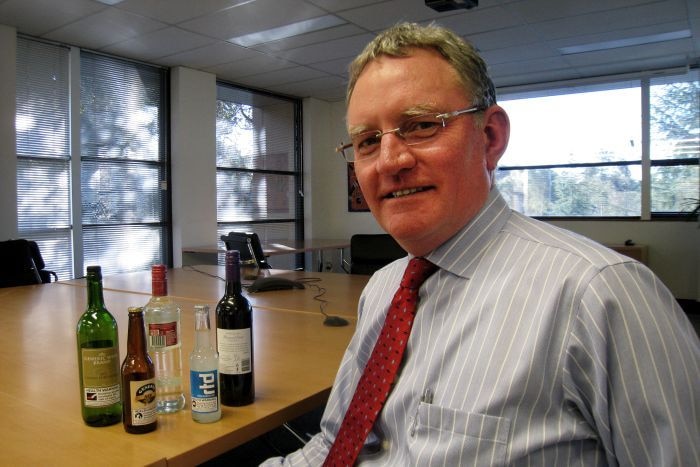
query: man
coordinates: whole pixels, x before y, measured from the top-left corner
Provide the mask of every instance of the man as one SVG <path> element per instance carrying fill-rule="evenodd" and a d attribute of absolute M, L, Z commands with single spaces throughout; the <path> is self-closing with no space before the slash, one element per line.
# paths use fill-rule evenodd
<path fill-rule="evenodd" d="M 473 48 L 445 29 L 402 23 L 379 35 L 352 64 L 348 93 L 347 123 L 352 144 L 344 145 L 344 157 L 354 161 L 359 183 L 375 218 L 410 254 L 375 273 L 360 298 L 358 327 L 343 359 L 321 423 L 321 431 L 304 448 L 283 459 L 269 459 L 268 464 L 313 465 L 349 464 L 329 455 L 384 323 L 394 293 L 410 257 L 424 257 L 439 268 L 420 287 L 419 303 L 401 365 L 388 396 L 356 461 L 363 465 L 421 466 L 432 465 L 588 465 L 700 465 L 700 346 L 696 333 L 666 287 L 643 265 L 584 238 L 509 210 L 494 184 L 494 170 L 508 143 L 509 121 L 505 111 L 496 104 L 494 89 L 484 64 Z"/>

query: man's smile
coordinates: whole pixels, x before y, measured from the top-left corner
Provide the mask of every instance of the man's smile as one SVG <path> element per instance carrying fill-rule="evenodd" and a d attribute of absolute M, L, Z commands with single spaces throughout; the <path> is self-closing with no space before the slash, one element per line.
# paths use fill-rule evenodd
<path fill-rule="evenodd" d="M 423 192 L 431 187 L 416 187 L 414 188 L 409 188 L 391 192 L 385 198 L 399 198 L 419 192 Z"/>

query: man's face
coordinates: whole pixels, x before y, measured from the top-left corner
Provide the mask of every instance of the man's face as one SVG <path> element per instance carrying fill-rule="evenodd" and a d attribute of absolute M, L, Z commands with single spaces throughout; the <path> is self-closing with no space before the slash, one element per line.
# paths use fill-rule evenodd
<path fill-rule="evenodd" d="M 413 255 L 425 255 L 446 241 L 471 220 L 485 202 L 491 186 L 491 174 L 506 145 L 493 144 L 493 131 L 504 133 L 507 143 L 508 124 L 506 115 L 497 105 L 482 113 L 483 125 L 478 125 L 475 113 L 454 118 L 429 141 L 409 147 L 395 132 L 382 136 L 378 155 L 368 160 L 356 161 L 355 169 L 362 191 L 373 214 L 381 226 Z M 390 130 L 398 127 L 418 110 L 425 113 L 448 112 L 472 107 L 472 96 L 468 96 L 459 81 L 455 70 L 436 51 L 414 48 L 408 57 L 381 56 L 367 65 L 356 82 L 347 110 L 347 122 L 350 134 L 363 130 Z M 496 125 L 490 123 L 498 113 Z"/>

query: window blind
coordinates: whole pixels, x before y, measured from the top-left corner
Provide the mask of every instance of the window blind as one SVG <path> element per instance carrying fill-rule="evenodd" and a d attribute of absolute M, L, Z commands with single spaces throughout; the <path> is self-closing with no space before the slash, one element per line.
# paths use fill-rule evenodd
<path fill-rule="evenodd" d="M 73 278 L 73 260 L 70 191 L 70 132 L 69 109 L 69 50 L 64 47 L 19 37 L 17 42 L 16 75 L 16 120 L 18 233 L 20 237 L 37 241 L 48 269 L 55 271 L 59 279 Z"/>
<path fill-rule="evenodd" d="M 169 220 L 165 134 L 166 108 L 166 72 L 162 69 L 83 51 L 81 55 L 80 117 L 81 133 L 81 191 L 83 254 L 86 264 L 100 264 L 106 274 L 147 269 L 154 263 L 167 263 Z"/>
<path fill-rule="evenodd" d="M 297 100 L 255 91 L 218 82 L 217 89 L 216 137 L 217 161 L 217 207 L 218 233 L 216 241 L 221 243 L 218 237 L 231 231 L 252 231 L 257 233 L 263 243 L 279 240 L 303 240 L 303 212 L 301 154 L 300 136 L 301 132 L 300 104 Z M 303 256 L 296 258 L 275 257 L 275 267 L 291 268 L 303 266 Z M 287 259 L 289 263 L 282 264 Z"/>

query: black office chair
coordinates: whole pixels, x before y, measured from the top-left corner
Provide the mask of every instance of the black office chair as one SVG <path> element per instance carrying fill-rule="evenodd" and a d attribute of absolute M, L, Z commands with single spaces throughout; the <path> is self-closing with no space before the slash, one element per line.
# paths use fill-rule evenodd
<path fill-rule="evenodd" d="M 254 259 L 257 263 L 260 269 L 270 269 L 271 267 L 264 254 L 260 240 L 257 234 L 253 232 L 240 232 L 232 231 L 227 234 L 220 237 L 224 243 L 227 250 L 239 250 L 241 261 L 247 261 Z"/>
<path fill-rule="evenodd" d="M 406 251 L 388 234 L 356 234 L 351 237 L 350 244 L 350 257 L 349 264 L 345 261 L 342 268 L 351 274 L 355 274 L 370 275 L 379 269 L 393 261 L 407 255 Z"/>
<path fill-rule="evenodd" d="M 0 242 L 0 287 L 9 287 L 23 285 L 47 283 L 51 282 L 52 277 L 57 280 L 56 272 L 45 269 L 45 264 L 39 248 L 36 242 L 23 239 L 17 239 Z"/>

